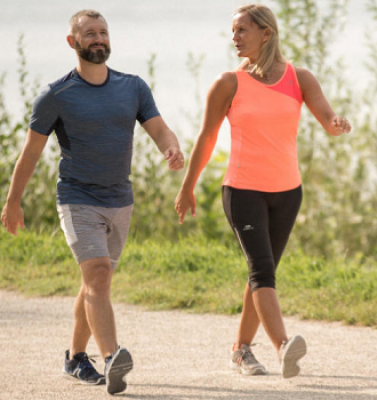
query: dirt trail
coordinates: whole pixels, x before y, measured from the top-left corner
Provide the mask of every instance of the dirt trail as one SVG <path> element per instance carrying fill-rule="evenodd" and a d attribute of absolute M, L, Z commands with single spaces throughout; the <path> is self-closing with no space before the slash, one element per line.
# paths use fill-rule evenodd
<path fill-rule="evenodd" d="M 308 353 L 301 363 L 302 373 L 299 377 L 289 380 L 280 378 L 277 357 L 266 335 L 261 329 L 255 341 L 260 344 L 254 350 L 259 361 L 265 365 L 269 372 L 267 376 L 247 377 L 231 372 L 228 368 L 230 346 L 235 334 L 239 316 L 200 315 L 180 312 L 150 312 L 138 307 L 116 303 L 115 310 L 118 327 L 119 342 L 130 349 L 135 362 L 135 368 L 128 377 L 128 388 L 126 392 L 116 396 L 134 399 L 167 400 L 225 399 L 230 400 L 280 400 L 291 399 L 310 400 L 319 399 L 366 400 L 377 399 L 377 330 L 368 328 L 348 327 L 335 323 L 325 323 L 302 321 L 286 317 L 286 324 L 289 334 L 299 333 L 307 339 Z M 12 292 L 0 291 L 0 400 L 48 400 L 98 400 L 111 398 L 104 387 L 87 387 L 64 379 L 61 374 L 64 351 L 69 344 L 71 334 L 73 298 L 26 298 Z M 103 363 L 94 344 L 91 340 L 88 353 L 95 356 L 97 369 L 103 371 Z"/>

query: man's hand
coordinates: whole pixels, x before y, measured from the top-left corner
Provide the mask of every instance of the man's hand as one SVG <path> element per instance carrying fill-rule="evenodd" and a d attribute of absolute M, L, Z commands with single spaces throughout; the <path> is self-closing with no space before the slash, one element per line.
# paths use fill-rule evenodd
<path fill-rule="evenodd" d="M 179 170 L 183 168 L 184 164 L 184 157 L 180 149 L 179 143 L 177 138 L 174 133 L 170 130 L 164 121 L 159 115 L 148 120 L 142 124 L 142 126 L 153 140 L 156 144 L 158 148 L 168 162 L 169 169 L 174 170 Z"/>
<path fill-rule="evenodd" d="M 179 148 L 173 147 L 172 147 L 165 151 L 164 156 L 167 161 L 168 161 L 168 165 L 169 169 L 174 170 L 179 170 L 183 168 L 184 166 L 184 157 L 182 153 Z"/>
<path fill-rule="evenodd" d="M 24 229 L 24 214 L 22 208 L 19 206 L 13 206 L 5 205 L 2 211 L 1 217 L 1 221 L 4 226 L 8 231 L 10 233 L 17 236 L 17 227 Z"/>

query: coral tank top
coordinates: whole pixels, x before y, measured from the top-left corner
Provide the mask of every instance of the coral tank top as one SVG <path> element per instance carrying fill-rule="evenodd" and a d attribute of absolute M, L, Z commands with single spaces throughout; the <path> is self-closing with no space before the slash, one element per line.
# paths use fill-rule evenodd
<path fill-rule="evenodd" d="M 246 71 L 240 70 L 235 71 L 238 83 L 237 91 L 227 115 L 231 128 L 231 152 L 228 168 L 222 184 L 240 189 L 256 190 L 266 192 L 279 192 L 293 189 L 302 184 L 298 166 L 296 138 L 303 98 L 294 67 L 287 63 L 283 76 L 277 83 L 270 85 L 259 82 L 249 75 Z"/>

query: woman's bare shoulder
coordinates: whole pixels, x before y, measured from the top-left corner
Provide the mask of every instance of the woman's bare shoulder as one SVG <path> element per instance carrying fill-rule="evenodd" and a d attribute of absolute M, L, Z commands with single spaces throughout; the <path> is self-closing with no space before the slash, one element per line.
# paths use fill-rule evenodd
<path fill-rule="evenodd" d="M 313 81 L 314 80 L 316 80 L 313 74 L 308 70 L 306 68 L 294 66 L 296 73 L 298 79 L 301 84 L 301 82 L 305 83 L 309 83 Z"/>
<path fill-rule="evenodd" d="M 224 72 L 218 75 L 215 80 L 213 84 L 212 89 L 218 92 L 226 93 L 230 94 L 234 94 L 237 88 L 237 80 L 236 73 L 233 71 L 227 71 L 229 72 Z"/>
<path fill-rule="evenodd" d="M 221 105 L 221 108 L 223 108 L 224 104 L 229 107 L 237 91 L 237 78 L 235 72 L 223 72 L 217 76 L 215 80 L 209 90 L 207 96 L 207 102 L 212 105 L 219 104 Z"/>
<path fill-rule="evenodd" d="M 227 71 L 222 73 L 217 76 L 216 81 L 217 81 L 225 85 L 231 85 L 237 82 L 237 79 L 235 71 Z"/>
<path fill-rule="evenodd" d="M 295 67 L 295 69 L 298 81 L 301 89 L 304 94 L 309 92 L 310 91 L 314 90 L 318 90 L 320 87 L 319 83 L 313 74 L 308 70 L 304 68 L 300 67 Z"/>

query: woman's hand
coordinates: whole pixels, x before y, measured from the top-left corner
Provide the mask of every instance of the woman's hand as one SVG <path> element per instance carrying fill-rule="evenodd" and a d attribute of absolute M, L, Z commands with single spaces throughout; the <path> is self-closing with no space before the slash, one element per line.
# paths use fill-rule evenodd
<path fill-rule="evenodd" d="M 335 131 L 335 135 L 340 135 L 344 133 L 350 133 L 352 129 L 351 125 L 350 124 L 346 118 L 337 115 L 335 115 L 331 122 L 332 126 Z"/>
<path fill-rule="evenodd" d="M 175 209 L 178 215 L 180 224 L 183 224 L 186 215 L 189 209 L 191 209 L 191 214 L 194 218 L 196 215 L 196 200 L 194 195 L 192 191 L 185 191 L 185 190 L 181 188 L 179 192 L 175 201 Z"/>

